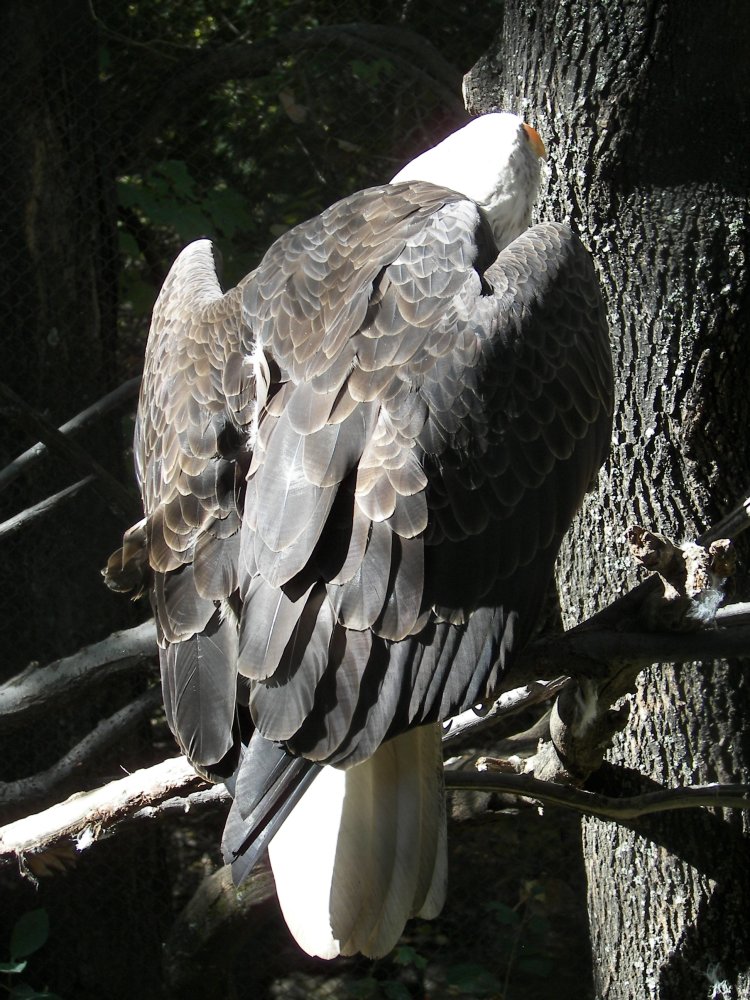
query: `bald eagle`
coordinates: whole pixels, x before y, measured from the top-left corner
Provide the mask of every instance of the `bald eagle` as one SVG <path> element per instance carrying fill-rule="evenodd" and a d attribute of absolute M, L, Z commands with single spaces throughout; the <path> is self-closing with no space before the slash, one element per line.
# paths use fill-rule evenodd
<path fill-rule="evenodd" d="M 497 112 L 475 120 L 406 166 L 392 182 L 355 193 L 283 235 L 236 289 L 221 291 L 209 240 L 195 242 L 178 255 L 154 307 L 135 431 L 136 466 L 146 518 L 128 532 L 104 574 L 116 589 L 148 587 L 157 621 L 166 718 L 181 748 L 201 775 L 228 783 L 235 797 L 224 834 L 224 850 L 239 882 L 268 847 L 284 917 L 301 947 L 313 955 L 384 955 L 395 945 L 410 915 L 435 916 L 443 905 L 446 883 L 446 833 L 439 722 L 490 698 L 534 625 L 561 540 L 608 450 L 612 409 L 612 370 L 604 308 L 590 256 L 566 225 L 547 222 L 529 228 L 544 148 L 537 132 L 513 115 Z"/>

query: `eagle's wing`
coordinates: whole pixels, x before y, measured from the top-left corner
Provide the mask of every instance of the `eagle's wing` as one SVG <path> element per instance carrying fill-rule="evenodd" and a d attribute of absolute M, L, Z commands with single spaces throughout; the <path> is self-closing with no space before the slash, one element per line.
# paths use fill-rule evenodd
<path fill-rule="evenodd" d="M 606 321 L 589 255 L 567 227 L 555 224 L 535 226 L 496 257 L 491 235 L 474 203 L 431 185 L 415 183 L 371 190 L 349 198 L 277 241 L 243 291 L 246 316 L 255 338 L 278 374 L 262 418 L 247 483 L 239 571 L 242 606 L 238 666 L 250 683 L 250 710 L 259 732 L 316 761 L 351 764 L 367 758 L 384 740 L 411 726 L 449 716 L 489 696 L 513 651 L 528 637 L 550 576 L 560 541 L 608 449 L 612 404 L 612 378 Z"/>
<path fill-rule="evenodd" d="M 216 276 L 211 245 L 206 239 L 186 248 L 171 269 L 155 305 L 146 355 L 134 442 L 136 470 L 143 497 L 151 595 L 159 634 L 163 692 L 167 719 L 184 752 L 199 770 L 218 775 L 231 774 L 238 760 L 239 733 L 237 713 L 237 628 L 232 595 L 236 592 L 241 516 L 240 504 L 250 457 L 249 444 L 256 407 L 255 370 L 244 352 L 241 286 L 223 296 Z"/>

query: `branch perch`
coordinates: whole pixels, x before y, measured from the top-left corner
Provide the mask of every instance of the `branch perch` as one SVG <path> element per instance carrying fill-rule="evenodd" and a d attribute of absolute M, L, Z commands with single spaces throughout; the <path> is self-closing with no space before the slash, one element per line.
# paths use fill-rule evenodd
<path fill-rule="evenodd" d="M 77 468 L 86 474 L 93 474 L 95 478 L 93 486 L 117 517 L 124 517 L 130 522 L 138 519 L 140 515 L 140 506 L 136 498 L 78 444 L 69 438 L 5 384 L 0 381 L 0 398 L 33 427 L 40 440 L 51 450 L 64 457 Z"/>
<path fill-rule="evenodd" d="M 44 667 L 32 664 L 21 673 L 0 686 L 0 718 L 5 729 L 26 724 L 53 708 L 57 712 L 74 697 L 78 697 L 92 685 L 107 680 L 114 675 L 142 668 L 145 661 L 157 654 L 155 625 L 152 619 L 131 629 L 114 633 L 105 639 Z"/>
<path fill-rule="evenodd" d="M 16 781 L 0 783 L 0 815 L 6 817 L 14 813 L 22 815 L 27 814 L 41 803 L 70 792 L 81 785 L 80 775 L 85 769 L 90 768 L 93 760 L 100 759 L 129 731 L 156 708 L 161 702 L 159 686 L 153 686 L 131 702 L 109 717 L 100 721 L 90 733 L 50 768 L 37 774 Z"/>
<path fill-rule="evenodd" d="M 735 555 L 730 539 L 714 539 L 706 547 L 690 541 L 679 546 L 662 536 L 636 525 L 627 531 L 633 559 L 654 573 L 648 580 L 598 614 L 562 636 L 550 637 L 527 649 L 519 659 L 519 670 L 535 676 L 552 676 L 545 662 L 545 653 L 553 659 L 554 675 L 564 672 L 577 680 L 564 688 L 553 707 L 550 722 L 550 742 L 543 745 L 535 757 L 526 762 L 526 769 L 542 778 L 581 784 L 599 765 L 615 734 L 627 724 L 628 705 L 615 707 L 622 697 L 633 690 L 641 668 L 659 662 L 686 662 L 747 655 L 750 631 L 745 624 L 724 631 L 714 627 L 727 579 L 735 570 Z M 506 683 L 518 683 L 518 674 L 513 668 Z M 560 661 L 566 654 L 571 658 L 567 668 Z"/>
<path fill-rule="evenodd" d="M 39 853 L 52 848 L 64 841 L 74 841 L 78 851 L 84 850 L 122 821 L 143 808 L 155 805 L 204 783 L 184 757 L 171 758 L 149 768 L 138 770 L 123 778 L 89 791 L 75 794 L 66 800 L 38 814 L 21 819 L 0 828 L 0 861 L 5 862 L 15 859 L 23 863 L 26 854 Z"/>
<path fill-rule="evenodd" d="M 128 381 L 109 393 L 62 425 L 58 429 L 61 434 L 69 434 L 82 429 L 123 404 L 135 398 L 139 390 L 141 379 L 137 377 Z M 48 450 L 44 443 L 38 442 L 15 459 L 0 472 L 0 492 L 7 487 L 20 475 L 27 472 L 45 456 Z"/>
<path fill-rule="evenodd" d="M 73 842 L 80 853 L 124 822 L 138 822 L 215 806 L 229 801 L 229 794 L 221 785 L 188 794 L 196 786 L 205 785 L 184 757 L 172 758 L 91 791 L 77 794 L 41 813 L 17 821 L 0 828 L 0 864 L 19 863 L 34 871 L 34 856 L 54 849 L 63 842 Z M 446 787 L 453 790 L 480 790 L 522 796 L 547 805 L 563 807 L 590 815 L 622 822 L 658 812 L 701 807 L 750 809 L 750 786 L 742 784 L 721 785 L 714 784 L 664 790 L 620 799 L 604 796 L 524 775 L 484 771 L 445 771 Z"/>
<path fill-rule="evenodd" d="M 92 474 L 12 517 L 0 524 L 0 538 L 7 537 L 22 529 L 39 517 L 49 512 L 62 503 L 76 496 L 87 486 L 94 483 L 96 477 Z"/>
<path fill-rule="evenodd" d="M 538 778 L 539 774 L 581 778 L 569 769 L 568 752 L 581 749 L 589 772 L 602 752 L 608 735 L 622 724 L 623 714 L 610 710 L 643 666 L 661 661 L 686 662 L 722 656 L 746 655 L 750 649 L 750 625 L 733 623 L 748 614 L 747 605 L 717 613 L 715 619 L 731 623 L 731 628 L 704 628 L 689 632 L 649 632 L 638 626 L 640 608 L 659 593 L 659 577 L 652 577 L 601 613 L 562 636 L 539 640 L 526 649 L 509 675 L 498 703 L 485 713 L 463 713 L 448 740 L 462 736 L 473 727 L 484 728 L 493 719 L 561 692 L 549 720 L 559 764 L 543 773 L 531 758 L 537 774 L 493 774 L 448 770 L 445 781 L 449 788 L 499 791 L 620 821 L 667 810 L 700 807 L 750 808 L 750 786 L 716 784 L 651 793 L 627 799 L 613 799 Z M 181 756 L 92 791 L 78 794 L 44 812 L 0 828 L 0 861 L 29 859 L 72 838 L 80 851 L 122 822 L 150 819 L 191 808 L 190 790 L 202 782 Z M 156 648 L 153 622 L 147 622 L 46 668 L 30 669 L 0 688 L 0 714 L 13 721 L 25 720 L 103 673 L 100 666 L 152 654 Z M 708 564 L 700 553 L 687 553 L 684 563 L 675 546 L 657 539 L 658 568 L 663 580 L 662 597 L 669 604 L 671 586 L 681 603 L 716 588 L 717 580 L 731 564 L 728 546 L 711 544 Z M 193 804 L 201 809 L 228 795 L 222 790 L 201 791 Z M 612 615 L 616 606 L 627 609 L 624 619 Z M 653 556 L 652 539 L 645 539 L 647 558 Z M 687 558 L 695 556 L 697 570 L 692 572 Z M 549 685 L 538 680 L 546 676 L 553 679 Z M 524 686 L 524 673 L 534 680 Z M 578 686 L 566 678 L 578 678 Z"/>
<path fill-rule="evenodd" d="M 656 813 L 693 808 L 730 808 L 750 809 L 750 784 L 710 784 L 663 790 L 630 797 L 615 798 L 548 781 L 543 781 L 526 774 L 512 774 L 489 771 L 464 772 L 460 771 L 446 771 L 446 787 L 455 790 L 482 790 L 517 795 L 533 799 L 546 805 L 559 806 L 601 818 L 623 822 Z"/>

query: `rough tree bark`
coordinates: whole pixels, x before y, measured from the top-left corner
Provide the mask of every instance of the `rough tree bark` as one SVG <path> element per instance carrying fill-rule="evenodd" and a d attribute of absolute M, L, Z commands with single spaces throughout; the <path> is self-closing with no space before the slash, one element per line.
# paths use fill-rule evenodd
<path fill-rule="evenodd" d="M 571 220 L 593 253 L 608 302 L 618 394 L 611 459 L 565 547 L 559 569 L 560 598 L 569 625 L 583 618 L 634 581 L 624 562 L 622 535 L 629 523 L 641 523 L 676 537 L 695 536 L 738 496 L 750 480 L 750 455 L 744 446 L 749 412 L 748 252 L 750 131 L 750 24 L 745 3 L 687 4 L 673 0 L 543 0 L 508 0 L 501 37 L 466 81 L 471 110 L 520 109 L 540 130 L 550 150 L 549 185 L 542 199 L 542 216 Z M 623 827 L 588 819 L 582 826 L 597 999 L 750 997 L 750 885 L 746 815 L 718 812 L 714 815 L 682 814 Z M 721 662 L 673 670 L 662 665 L 644 673 L 631 700 L 630 722 L 610 752 L 609 786 L 631 792 L 652 780 L 669 785 L 716 780 L 747 781 L 750 747 L 744 722 L 750 713 L 750 690 L 743 665 Z"/>

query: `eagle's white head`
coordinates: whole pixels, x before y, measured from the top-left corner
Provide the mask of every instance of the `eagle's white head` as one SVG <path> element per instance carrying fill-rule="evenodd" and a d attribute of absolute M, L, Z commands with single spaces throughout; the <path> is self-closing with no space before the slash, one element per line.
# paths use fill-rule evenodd
<path fill-rule="evenodd" d="M 459 192 L 477 203 L 489 218 L 499 250 L 506 246 L 530 225 L 531 211 L 539 189 L 542 159 L 547 158 L 544 145 L 537 131 L 512 113 L 496 112 L 477 118 L 413 160 L 395 175 L 391 182 L 419 180 L 443 186 Z"/>

